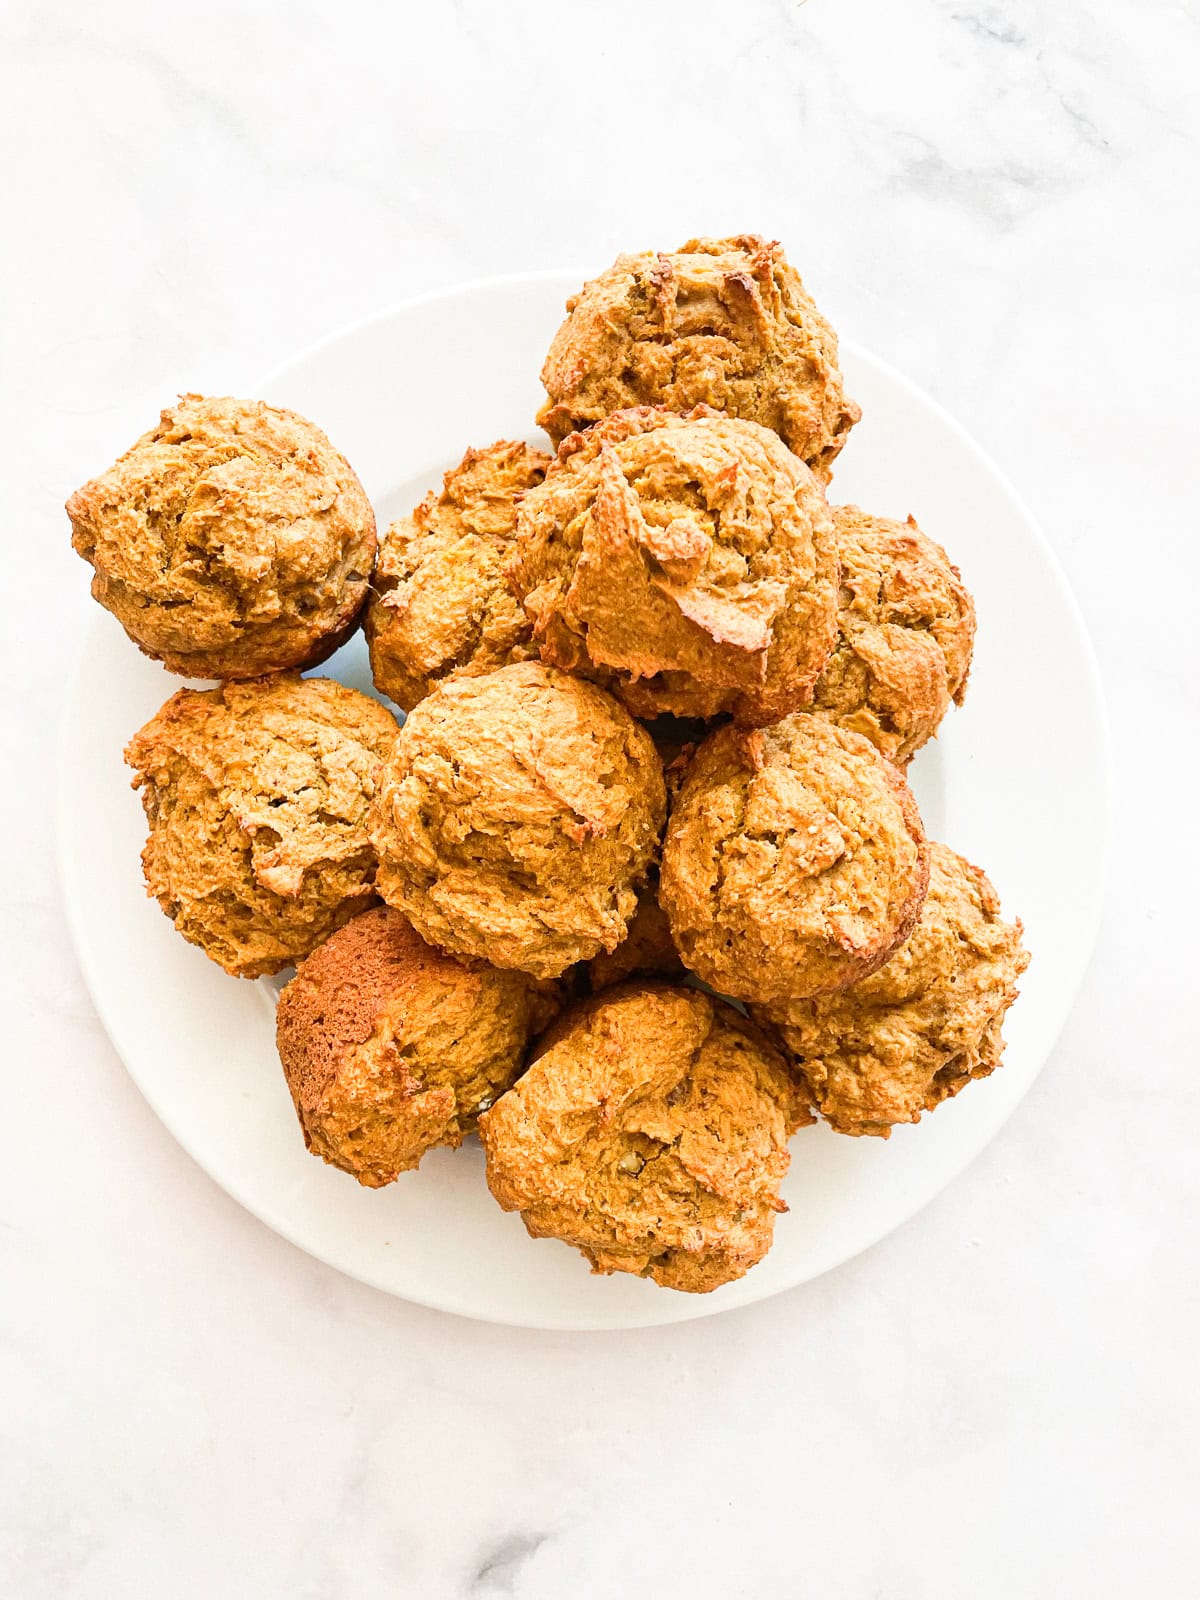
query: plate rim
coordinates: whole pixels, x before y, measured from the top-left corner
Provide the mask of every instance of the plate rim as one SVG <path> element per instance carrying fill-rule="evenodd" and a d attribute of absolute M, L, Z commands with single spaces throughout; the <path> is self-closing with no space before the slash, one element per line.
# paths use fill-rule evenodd
<path fill-rule="evenodd" d="M 1100 792 L 1095 797 L 1098 846 L 1086 918 L 1071 978 L 1042 1059 L 999 1120 L 981 1136 L 969 1137 L 912 1208 L 863 1239 L 852 1251 L 824 1264 L 791 1284 L 755 1292 L 753 1274 L 741 1281 L 743 1292 L 733 1300 L 716 1295 L 672 1296 L 672 1315 L 613 1324 L 563 1316 L 497 1317 L 449 1296 L 400 1290 L 368 1270 L 351 1267 L 295 1235 L 285 1217 L 248 1198 L 239 1177 L 218 1177 L 196 1150 L 188 1134 L 164 1110 L 152 1085 L 131 1064 L 92 962 L 78 904 L 72 895 L 69 853 L 71 772 L 68 738 L 92 639 L 109 624 L 105 616 L 93 616 L 79 641 L 62 692 L 55 745 L 55 859 L 57 883 L 74 953 L 93 1007 L 123 1068 L 163 1127 L 205 1177 L 265 1227 L 314 1260 L 393 1299 L 484 1324 L 541 1331 L 616 1334 L 698 1320 L 740 1310 L 799 1289 L 871 1250 L 953 1185 L 1008 1124 L 1055 1051 L 1078 1000 L 1097 945 L 1107 897 L 1113 836 L 1113 766 L 1111 724 L 1099 661 L 1082 611 L 1060 558 L 1023 496 L 984 447 L 940 402 L 885 359 L 849 338 L 839 338 L 839 348 L 878 372 L 935 416 L 1006 494 L 1031 533 L 1051 573 L 1070 620 L 1095 714 Z M 547 268 L 464 279 L 402 298 L 329 331 L 263 373 L 244 391 L 254 396 L 348 338 L 427 305 L 509 288 L 558 283 L 569 293 L 589 276 L 569 268 Z M 166 682 L 180 688 L 197 681 L 166 673 Z"/>

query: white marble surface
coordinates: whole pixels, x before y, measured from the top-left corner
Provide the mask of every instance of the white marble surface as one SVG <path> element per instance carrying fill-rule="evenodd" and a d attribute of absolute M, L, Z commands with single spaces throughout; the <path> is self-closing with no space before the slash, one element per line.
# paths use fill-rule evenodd
<path fill-rule="evenodd" d="M 919 1600 L 1195 1595 L 1194 1520 L 1200 1482 L 1197 1083 L 1193 1007 L 1196 894 L 1196 427 L 1200 30 L 1195 4 L 1156 0 L 743 0 L 733 3 L 208 4 L 11 2 L 0 11 L 0 126 L 5 232 L 0 282 L 5 682 L 3 1150 L 0 1166 L 0 1593 L 11 1597 L 410 1596 L 425 1599 L 657 1596 Z M 828 1278 L 757 1308 L 681 1327 L 617 1336 L 537 1335 L 470 1324 L 413 1309 L 349 1282 L 282 1243 L 217 1190 L 156 1123 L 109 1046 L 74 967 L 54 878 L 50 767 L 63 682 L 90 602 L 59 508 L 69 489 L 126 445 L 176 389 L 232 391 L 325 331 L 409 293 L 485 272 L 608 260 L 617 249 L 746 227 L 781 236 L 836 325 L 913 375 L 970 427 L 1028 496 L 1070 573 L 1102 661 L 1117 755 L 1117 825 L 1108 914 L 1087 986 L 1049 1068 L 1001 1138 L 949 1192 L 891 1239 Z"/>

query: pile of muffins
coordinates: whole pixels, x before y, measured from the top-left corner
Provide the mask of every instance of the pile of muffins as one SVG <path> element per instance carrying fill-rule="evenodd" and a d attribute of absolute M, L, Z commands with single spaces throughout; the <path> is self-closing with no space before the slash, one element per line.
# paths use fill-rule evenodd
<path fill-rule="evenodd" d="M 747 1272 L 770 1248 L 792 1133 L 819 1117 L 840 1134 L 888 1136 L 999 1065 L 1004 1017 L 1028 958 L 984 873 L 926 835 L 904 771 L 966 688 L 975 628 L 973 601 L 944 550 L 917 527 L 826 500 L 832 471 L 860 410 L 844 393 L 835 337 L 777 244 L 745 235 L 622 257 L 572 298 L 542 368 L 547 400 L 538 417 L 556 453 L 508 440 L 469 450 L 441 486 L 381 537 L 357 476 L 316 425 L 261 402 L 187 396 L 68 504 L 75 547 L 94 569 L 92 592 L 146 654 L 217 687 L 179 690 L 127 746 L 150 828 L 142 861 L 148 890 L 182 934 L 232 975 L 249 979 L 297 967 L 278 1001 L 278 1050 L 308 1149 L 375 1188 L 478 1131 L 492 1195 L 536 1236 L 566 1240 L 600 1272 L 632 1272 L 679 1291 L 708 1291 Z M 378 691 L 404 712 L 306 670 L 326 659 L 362 624 Z"/>

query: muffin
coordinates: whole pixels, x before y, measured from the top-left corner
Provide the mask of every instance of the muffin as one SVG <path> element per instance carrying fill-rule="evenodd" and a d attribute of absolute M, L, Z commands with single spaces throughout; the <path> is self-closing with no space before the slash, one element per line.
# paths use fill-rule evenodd
<path fill-rule="evenodd" d="M 205 691 L 180 690 L 130 742 L 124 756 L 135 771 L 150 829 L 142 859 L 147 888 L 182 935 L 234 976 L 255 977 L 276 972 L 302 958 L 374 899 L 375 860 L 365 821 L 377 767 L 397 734 L 396 723 L 380 703 L 332 681 L 289 674 Z"/>
<path fill-rule="evenodd" d="M 935 733 L 951 702 L 962 704 L 971 662 L 975 630 L 974 602 L 943 549 L 922 532 L 911 516 L 905 524 L 869 515 L 853 505 L 833 508 L 841 576 L 837 645 L 815 689 L 812 711 L 868 738 L 886 757 L 902 765 Z"/>
<path fill-rule="evenodd" d="M 649 404 L 684 412 L 701 402 L 772 429 L 824 482 L 861 410 L 844 395 L 836 337 L 777 243 L 748 234 L 731 238 L 691 240 L 675 253 L 646 252 L 624 255 L 567 302 L 568 315 L 552 342 L 541 374 L 548 398 L 537 419 L 556 443 L 619 409 Z"/>
<path fill-rule="evenodd" d="M 796 999 L 841 988 L 878 970 L 913 930 L 928 883 L 928 851 L 918 810 L 903 777 L 864 737 L 801 713 L 767 729 L 745 732 L 728 725 L 710 736 L 693 757 L 674 801 L 664 843 L 659 894 L 677 947 L 687 967 L 715 989 L 749 1002 Z"/>
<path fill-rule="evenodd" d="M 623 411 L 564 443 L 543 484 L 526 492 L 519 505 L 517 543 L 506 572 L 523 601 L 543 660 L 603 682 L 639 717 L 675 716 L 710 718 L 727 711 L 741 724 L 767 724 L 808 701 L 836 641 L 838 569 L 832 522 L 821 488 L 806 467 L 764 427 L 702 408 L 682 417 L 664 409 Z"/>
<path fill-rule="evenodd" d="M 548 978 L 621 943 L 659 842 L 666 806 L 661 764 L 650 738 L 604 691 L 535 661 L 442 683 L 411 712 L 384 766 L 369 829 L 379 857 L 378 889 L 386 901 L 404 914 L 426 941 L 451 952 Z"/>
<path fill-rule="evenodd" d="M 416 1166 L 431 1147 L 460 1145 L 481 1112 L 510 1087 L 520 1073 L 528 1037 L 550 1016 L 552 999 L 524 974 L 456 960 L 425 945 L 398 912 L 379 906 L 348 922 L 308 956 L 281 994 L 277 1015 L 277 1047 L 308 1149 L 369 1187 L 381 1187 Z"/>
<path fill-rule="evenodd" d="M 916 928 L 904 946 L 874 975 L 837 993 L 765 1008 L 762 1014 L 778 1031 L 808 1083 L 821 1114 L 839 1133 L 888 1137 L 892 1125 L 915 1122 L 974 1078 L 987 1076 L 999 1065 L 1004 1047 L 1001 1031 L 1005 1014 L 1017 994 L 1016 982 L 1029 963 L 1020 922 L 1004 923 L 995 891 L 985 874 L 942 844 L 932 843 L 929 889 Z"/>
<path fill-rule="evenodd" d="M 776 1213 L 786 1209 L 778 1192 L 789 1163 L 787 1137 L 810 1116 L 802 1088 L 773 1044 L 732 1008 L 697 991 L 665 984 L 635 983 L 612 989 L 565 1012 L 543 1038 L 525 1075 L 479 1120 L 489 1187 L 503 1209 L 520 1212 L 530 1236 L 559 1238 L 579 1249 L 597 1273 L 628 1272 L 681 1291 L 706 1292 L 745 1274 L 770 1249 Z"/>
<path fill-rule="evenodd" d="M 656 874 L 639 893 L 636 908 L 625 938 L 612 953 L 602 952 L 585 964 L 584 973 L 591 991 L 596 993 L 633 977 L 656 977 L 679 979 L 686 977 L 686 970 L 672 941 L 669 923 L 659 903 Z"/>
<path fill-rule="evenodd" d="M 443 679 L 486 672 L 515 660 L 536 657 L 526 616 L 504 579 L 503 569 L 515 529 L 517 495 L 542 481 L 550 458 L 524 444 L 501 441 L 482 451 L 468 450 L 459 465 L 445 474 L 441 492 L 432 491 L 411 514 L 393 523 L 382 538 L 365 624 L 374 679 L 378 689 L 408 712 Z"/>
<path fill-rule="evenodd" d="M 67 502 L 74 547 L 93 568 L 92 595 L 116 617 L 135 644 L 174 672 L 199 678 L 244 679 L 321 662 L 348 637 L 366 600 L 375 554 L 375 519 L 355 473 L 317 427 L 295 413 L 254 401 L 185 395 L 108 470 L 76 491 Z"/>

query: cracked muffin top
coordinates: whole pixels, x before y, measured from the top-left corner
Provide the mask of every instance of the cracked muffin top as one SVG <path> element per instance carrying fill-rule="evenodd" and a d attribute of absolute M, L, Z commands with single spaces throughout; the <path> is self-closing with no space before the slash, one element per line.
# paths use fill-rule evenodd
<path fill-rule="evenodd" d="M 479 1121 L 490 1190 L 504 1209 L 519 1211 L 531 1236 L 557 1238 L 579 1249 L 597 1273 L 629 1272 L 681 1291 L 706 1292 L 745 1274 L 769 1249 L 788 1162 L 787 1137 L 810 1117 L 802 1085 L 773 1044 L 731 1007 L 695 990 L 657 982 L 621 985 L 566 1011 L 540 1041 L 527 1072 Z"/>
<path fill-rule="evenodd" d="M 542 481 L 550 457 L 521 443 L 501 441 L 483 450 L 468 450 L 459 464 L 445 475 L 441 491 L 431 491 L 412 513 L 392 523 L 381 540 L 371 598 L 364 619 L 376 687 L 408 712 L 439 682 L 450 677 L 477 675 L 516 660 L 536 657 L 526 616 L 503 576 L 515 528 L 517 495 Z"/>
<path fill-rule="evenodd" d="M 142 436 L 113 466 L 75 492 L 67 502 L 74 548 L 93 566 L 92 596 L 116 616 L 134 643 L 173 672 L 202 678 L 241 679 L 319 663 L 349 635 L 367 598 L 376 545 L 375 518 L 358 478 L 319 428 L 295 413 L 259 402 L 188 394 L 162 412 L 158 425 Z"/>
<path fill-rule="evenodd" d="M 124 756 L 136 775 L 150 829 L 142 859 L 147 887 L 181 934 L 234 976 L 253 977 L 276 972 L 305 956 L 333 931 L 374 900 L 375 858 L 367 836 L 366 815 L 380 759 L 397 735 L 396 723 L 380 703 L 330 680 L 288 674 L 204 691 L 181 690 L 131 739 Z"/>
<path fill-rule="evenodd" d="M 935 733 L 951 702 L 961 704 L 966 688 L 975 636 L 975 613 L 972 599 L 943 548 L 927 537 L 911 517 L 904 523 L 872 516 L 851 505 L 832 508 L 841 572 L 837 643 L 815 690 L 812 711 L 868 738 L 888 758 L 903 765 Z"/>
<path fill-rule="evenodd" d="M 308 1149 L 369 1187 L 381 1187 L 416 1165 L 431 1147 L 460 1145 L 482 1111 L 507 1090 L 520 1073 L 528 1039 L 553 1013 L 553 997 L 526 975 L 457 959 L 428 947 L 397 912 L 379 906 L 354 918 L 311 953 L 281 994 L 277 1014 L 277 1047 Z"/>
<path fill-rule="evenodd" d="M 985 873 L 942 844 L 930 844 L 930 886 L 913 935 L 878 972 L 840 992 L 762 1009 L 762 1015 L 778 1032 L 808 1082 L 818 1109 L 839 1133 L 887 1136 L 892 1125 L 915 1122 L 974 1078 L 988 1076 L 999 1063 L 1004 1047 L 1000 1028 L 1030 957 L 1022 945 L 1022 924 L 1002 921 L 999 898 Z"/>
<path fill-rule="evenodd" d="M 767 724 L 808 701 L 836 639 L 838 569 L 832 522 L 823 492 L 807 468 L 766 428 L 703 408 L 683 417 L 658 407 L 621 412 L 565 442 L 542 484 L 521 497 L 516 547 L 506 569 L 521 597 L 543 659 L 606 684 L 638 717 L 713 717 L 726 711 L 743 724 Z"/>
<path fill-rule="evenodd" d="M 660 404 L 681 413 L 701 403 L 769 427 L 824 482 L 861 410 L 844 395 L 836 337 L 778 244 L 750 234 L 721 239 L 691 239 L 676 253 L 645 252 L 624 255 L 567 302 L 568 316 L 553 339 L 541 375 L 548 397 L 537 419 L 556 443 L 619 409 Z"/>
<path fill-rule="evenodd" d="M 711 735 L 691 760 L 673 805 L 663 847 L 660 894 L 676 946 L 688 968 L 720 992 L 751 1002 L 797 998 L 843 987 L 879 968 L 911 932 L 926 892 L 929 851 L 913 797 L 899 771 L 862 737 L 803 713 L 771 727 L 747 733 L 728 725 Z"/>
<path fill-rule="evenodd" d="M 666 810 L 662 767 L 650 736 L 603 690 L 535 661 L 442 683 L 411 712 L 384 766 L 369 828 L 380 861 L 379 891 L 430 944 L 548 979 L 622 941 L 649 866 L 656 855 Z"/>

